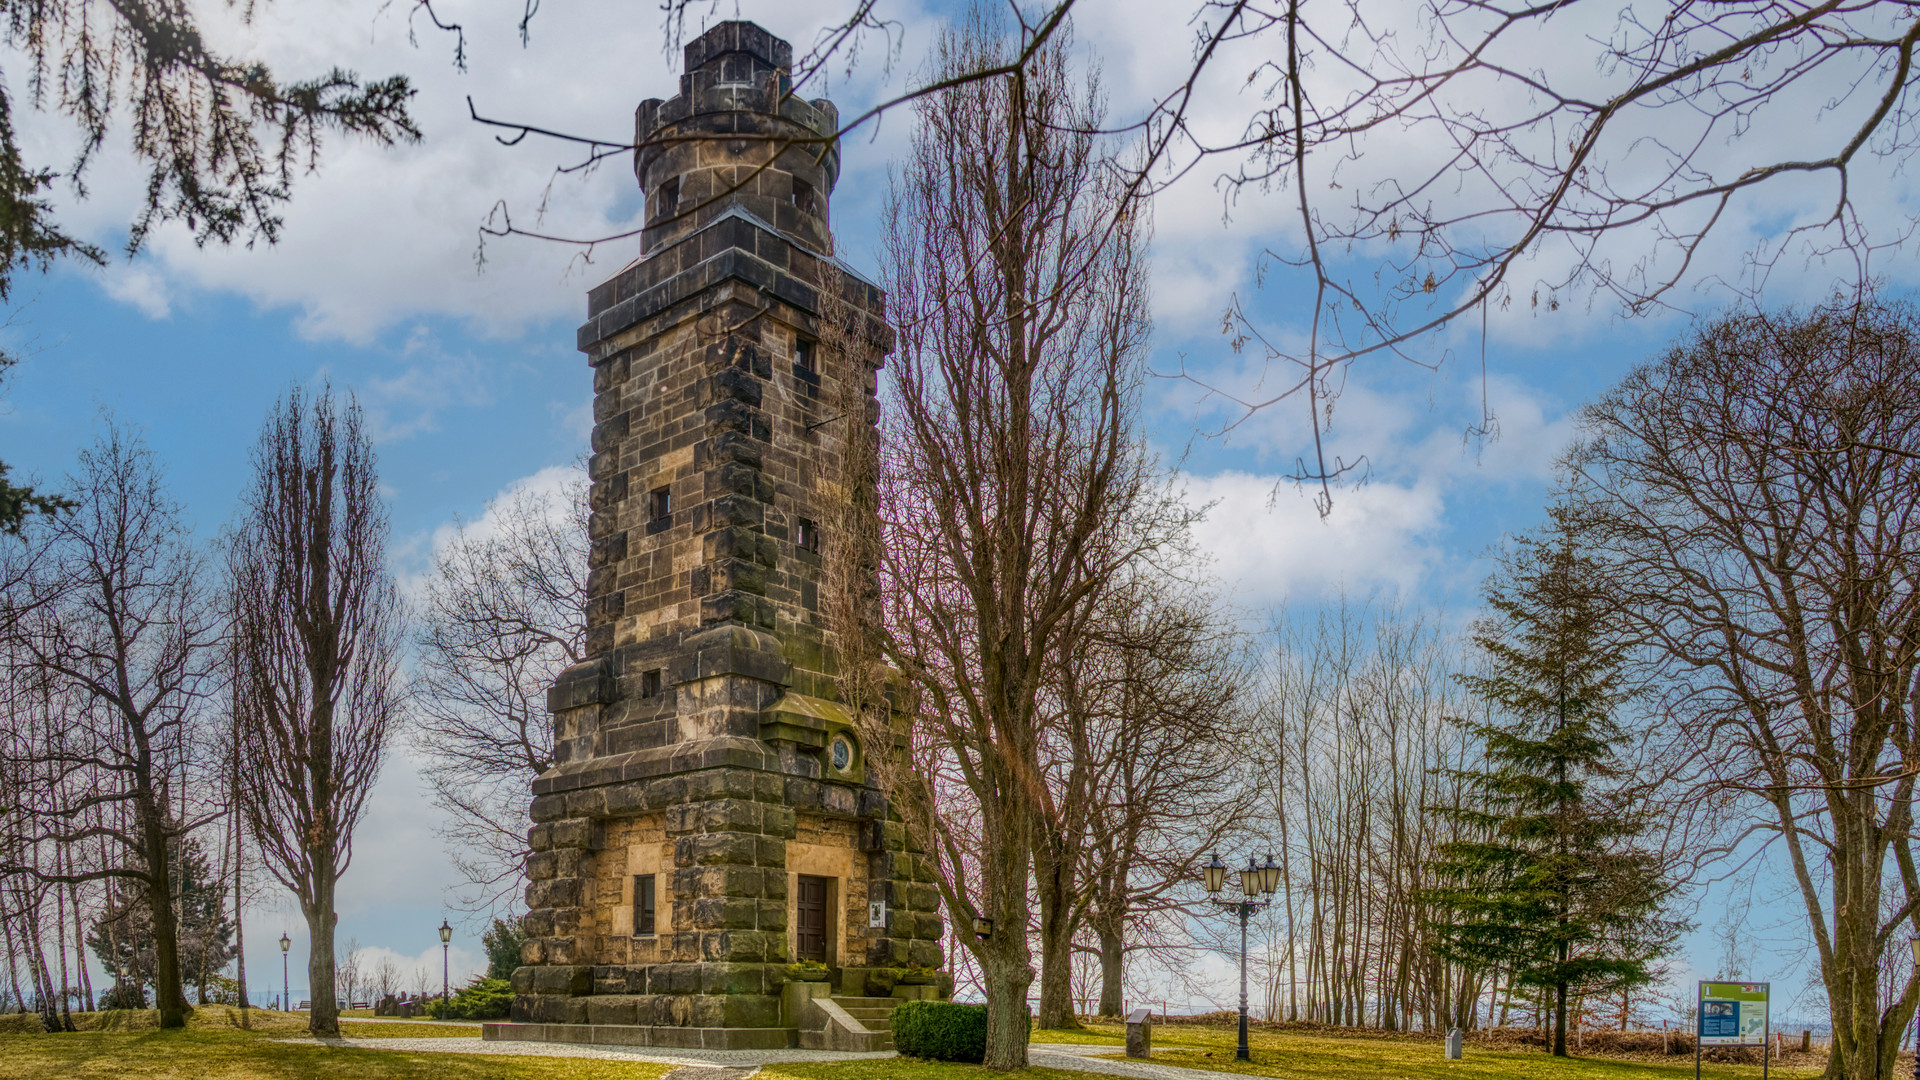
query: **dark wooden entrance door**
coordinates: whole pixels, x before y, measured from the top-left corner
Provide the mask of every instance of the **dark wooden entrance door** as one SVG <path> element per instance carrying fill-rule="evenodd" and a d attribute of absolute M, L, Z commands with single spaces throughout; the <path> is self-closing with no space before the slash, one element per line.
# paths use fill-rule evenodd
<path fill-rule="evenodd" d="M 826 936 L 829 884 L 827 878 L 799 874 L 797 886 L 797 905 L 796 938 L 797 960 L 823 962 L 827 960 Z"/>

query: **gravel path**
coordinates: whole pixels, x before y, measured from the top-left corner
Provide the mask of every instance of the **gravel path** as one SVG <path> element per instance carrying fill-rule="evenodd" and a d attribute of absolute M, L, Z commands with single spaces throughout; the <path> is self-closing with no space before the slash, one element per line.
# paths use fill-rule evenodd
<path fill-rule="evenodd" d="M 635 1060 L 693 1068 L 737 1069 L 784 1062 L 826 1062 L 884 1058 L 894 1056 L 891 1052 L 843 1052 L 795 1049 L 739 1051 L 658 1048 L 484 1040 L 478 1037 L 433 1037 L 427 1038 L 321 1039 L 327 1045 L 377 1050 L 493 1055 L 593 1058 L 603 1060 Z M 280 1042 L 297 1043 L 313 1041 L 308 1039 L 285 1039 Z"/>
<path fill-rule="evenodd" d="M 741 1051 L 651 1048 L 509 1041 L 489 1042 L 476 1037 L 436 1037 L 432 1038 L 322 1039 L 326 1045 L 378 1050 L 491 1055 L 563 1057 L 637 1061 L 680 1066 L 662 1080 L 742 1080 L 767 1064 L 881 1059 L 896 1056 L 891 1052 L 844 1052 L 797 1049 Z M 1213 1071 L 1157 1064 L 1151 1062 L 1098 1056 L 1119 1053 L 1123 1048 L 1116 1045 L 1032 1044 L 1028 1053 L 1032 1066 L 1096 1073 L 1142 1080 L 1213 1080 L 1225 1074 Z M 310 1039 L 281 1039 L 287 1043 L 308 1043 Z"/>

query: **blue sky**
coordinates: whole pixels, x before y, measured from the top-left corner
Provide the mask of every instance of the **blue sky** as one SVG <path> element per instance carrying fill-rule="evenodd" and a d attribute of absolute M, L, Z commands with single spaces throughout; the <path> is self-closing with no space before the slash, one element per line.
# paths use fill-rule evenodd
<path fill-rule="evenodd" d="M 528 241 L 494 241 L 477 270 L 477 226 L 501 199 L 524 224 L 549 193 L 546 227 L 589 237 L 628 227 L 640 203 L 625 162 L 546 186 L 567 149 L 531 140 L 508 149 L 465 118 L 468 94 L 483 113 L 624 139 L 639 99 L 674 94 L 679 57 L 665 57 L 654 7 L 594 3 L 540 12 L 524 48 L 514 30 L 520 5 L 465 3 L 441 8 L 469 30 L 470 70 L 453 70 L 451 41 L 423 27 L 410 43 L 404 4 L 383 9 L 371 0 L 265 5 L 253 27 L 235 25 L 225 4 L 206 7 L 218 41 L 268 56 L 284 78 L 343 62 L 370 76 L 403 70 L 417 79 L 424 144 L 390 150 L 334 142 L 321 175 L 301 178 L 280 246 L 200 251 L 179 230 L 162 230 L 146 253 L 99 270 L 70 264 L 18 284 L 6 338 L 25 357 L 4 388 L 0 460 L 54 481 L 108 410 L 146 434 L 198 528 L 211 538 L 229 517 L 261 417 L 290 383 L 325 380 L 359 395 L 372 417 L 392 513 L 396 572 L 417 575 L 438 536 L 516 483 L 574 460 L 587 448 L 591 378 L 572 341 L 586 289 L 634 256 L 632 240 L 598 249 L 587 264 L 575 250 Z M 1437 372 L 1378 358 L 1351 370 L 1331 428 L 1335 452 L 1370 460 L 1366 483 L 1339 489 L 1330 519 L 1282 477 L 1310 444 L 1301 407 L 1288 402 L 1214 438 L 1226 415 L 1189 383 L 1165 378 L 1149 386 L 1151 437 L 1166 459 L 1181 461 L 1194 496 L 1217 502 L 1199 536 L 1242 604 L 1319 603 L 1338 590 L 1390 592 L 1466 614 L 1485 567 L 1479 556 L 1504 534 L 1533 524 L 1572 410 L 1685 325 L 1684 313 L 1628 322 L 1603 302 L 1498 316 L 1490 322 L 1481 381 L 1479 326 L 1440 333 L 1429 345 L 1450 356 Z M 1301 283 L 1279 274 L 1258 281 L 1253 256 L 1291 235 L 1280 194 L 1246 194 L 1223 221 L 1223 197 L 1203 167 L 1156 205 L 1156 371 L 1194 370 L 1237 386 L 1258 375 L 1226 347 L 1219 315 L 1235 294 L 1275 333 L 1299 333 Z M 405 964 L 440 965 L 435 934 L 453 881 L 412 757 L 400 752 L 384 776 L 343 890 L 340 938 L 388 949 Z M 1185 37 L 1152 31 L 1166 19 L 1152 0 L 1105 0 L 1081 9 L 1080 42 L 1103 59 L 1116 116 L 1185 60 Z M 887 163 L 907 138 L 904 112 L 848 143 L 833 212 L 844 255 L 871 275 Z M 824 89 L 848 116 L 912 75 L 940 13 L 904 2 L 882 7 L 899 22 L 893 49 L 870 48 L 851 71 L 836 66 Z M 92 172 L 90 201 L 59 195 L 70 223 L 114 248 L 134 210 L 141 178 L 113 145 Z M 843 5 L 740 1 L 714 17 L 749 17 L 802 44 Z M 257 989 L 283 928 L 305 947 L 294 910 L 263 899 L 249 928 Z M 64 161 L 72 135 L 57 119 L 27 117 L 22 138 L 45 160 Z M 1811 264 L 1781 275 L 1777 298 L 1801 301 L 1826 289 L 1826 268 Z M 1756 208 L 1712 272 L 1797 204 Z M 461 926 L 452 954 L 455 977 L 480 963 L 477 927 Z M 1797 976 L 1783 934 L 1776 932 L 1760 975 Z M 1470 442 L 1483 390 L 1502 427 L 1498 441 Z M 1229 85 L 1209 100 L 1228 126 L 1248 102 Z M 1725 298 L 1695 290 L 1680 301 L 1708 313 Z M 1714 946 L 1695 942 L 1687 959 L 1710 968 Z M 1901 288 L 1914 270 L 1897 259 L 1884 269 Z M 1780 923 L 1778 904 L 1757 908 L 1755 925 Z"/>

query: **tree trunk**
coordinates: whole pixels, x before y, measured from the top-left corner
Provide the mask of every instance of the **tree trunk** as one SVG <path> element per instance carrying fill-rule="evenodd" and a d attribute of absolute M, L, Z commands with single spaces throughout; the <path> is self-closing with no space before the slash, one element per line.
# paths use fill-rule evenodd
<path fill-rule="evenodd" d="M 1566 983 L 1562 982 L 1555 985 L 1554 1028 L 1552 1052 L 1554 1056 L 1567 1057 L 1568 988 Z"/>
<path fill-rule="evenodd" d="M 1033 981 L 1033 970 L 1023 954 L 1027 951 L 1024 940 L 1015 948 L 986 950 L 979 956 L 987 998 L 988 1012 L 987 1038 L 983 1064 L 988 1069 L 1004 1072 L 1027 1068 L 1030 1018 L 1027 1006 L 1027 992 Z"/>
<path fill-rule="evenodd" d="M 233 817 L 235 859 L 234 866 L 234 901 L 236 982 L 242 1028 L 247 1027 L 250 1022 L 248 1011 L 250 1006 L 247 984 L 244 947 L 243 876 L 244 837 L 240 830 L 242 819 L 237 807 Z M 237 783 L 234 797 L 238 798 Z M 234 757 L 237 764 L 238 753 Z"/>
<path fill-rule="evenodd" d="M 1049 852 L 1048 838 L 1040 837 L 1034 851 L 1034 873 L 1037 882 L 1040 920 L 1041 960 L 1038 1029 L 1071 1030 L 1080 1028 L 1072 998 L 1072 941 L 1074 930 L 1071 864 Z"/>
<path fill-rule="evenodd" d="M 1099 941 L 1099 958 L 1101 970 L 1101 993 L 1099 1011 L 1101 1016 L 1119 1016 L 1123 1014 L 1124 940 L 1120 934 L 1109 929 L 1103 928 L 1098 931 Z"/>
<path fill-rule="evenodd" d="M 155 955 L 154 988 L 160 1028 L 184 1028 L 188 1007 L 183 990 L 181 965 L 178 948 L 177 921 L 172 901 L 171 870 L 161 809 L 143 798 L 139 811 L 142 820 L 147 892 L 153 928 Z"/>
<path fill-rule="evenodd" d="M 331 852 L 325 855 L 327 862 L 315 867 L 315 902 L 303 907 L 309 928 L 310 946 L 308 965 L 311 1007 L 309 1015 L 309 1032 L 316 1037 L 337 1037 L 339 1033 L 334 950 L 334 939 L 337 917 L 334 907 L 335 880 L 330 872 Z"/>

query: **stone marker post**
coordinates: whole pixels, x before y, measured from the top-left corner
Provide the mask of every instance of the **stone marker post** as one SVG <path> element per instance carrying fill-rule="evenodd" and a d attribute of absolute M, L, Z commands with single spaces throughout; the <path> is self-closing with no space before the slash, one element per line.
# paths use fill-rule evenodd
<path fill-rule="evenodd" d="M 1133 1011 L 1128 1017 L 1126 1023 L 1126 1056 L 1130 1058 L 1149 1058 L 1151 1053 L 1151 1013 L 1149 1009 L 1141 1008 Z"/>

